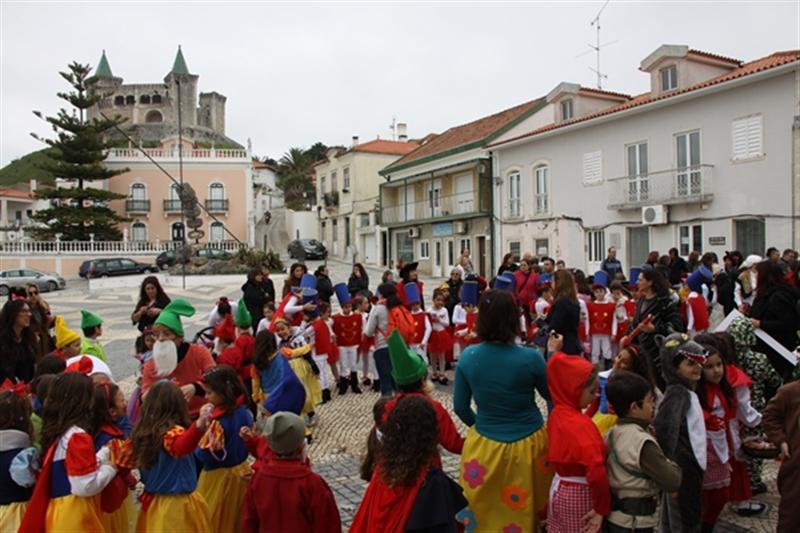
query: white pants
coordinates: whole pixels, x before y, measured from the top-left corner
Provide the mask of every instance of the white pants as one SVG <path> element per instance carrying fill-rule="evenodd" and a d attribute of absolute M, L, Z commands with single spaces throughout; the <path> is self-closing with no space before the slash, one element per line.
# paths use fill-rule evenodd
<path fill-rule="evenodd" d="M 592 364 L 598 364 L 601 357 L 605 359 L 610 359 L 613 357 L 611 343 L 611 339 L 610 335 L 596 334 L 591 337 L 591 348 Z"/>
<path fill-rule="evenodd" d="M 444 374 L 446 367 L 446 356 L 444 352 L 439 353 L 432 353 L 431 355 L 434 373 Z"/>
<path fill-rule="evenodd" d="M 358 346 L 339 346 L 339 372 L 341 377 L 349 377 L 349 374 L 353 372 L 357 372 L 358 368 L 357 362 L 358 356 Z"/>
<path fill-rule="evenodd" d="M 359 352 L 359 357 L 361 358 L 362 366 L 362 373 L 364 378 L 367 378 L 371 376 L 377 379 L 378 374 L 376 368 L 373 355 L 374 351 L 372 349 L 363 352 Z"/>
<path fill-rule="evenodd" d="M 411 351 L 412 350 L 419 355 L 420 355 L 427 365 L 430 363 L 426 349 L 421 345 L 419 344 L 415 344 L 410 346 Z"/>
<path fill-rule="evenodd" d="M 323 354 L 319 355 L 314 355 L 313 359 L 319 369 L 320 373 L 318 377 L 322 389 L 329 389 L 332 381 L 331 376 L 331 372 L 330 367 L 327 360 L 327 354 Z"/>

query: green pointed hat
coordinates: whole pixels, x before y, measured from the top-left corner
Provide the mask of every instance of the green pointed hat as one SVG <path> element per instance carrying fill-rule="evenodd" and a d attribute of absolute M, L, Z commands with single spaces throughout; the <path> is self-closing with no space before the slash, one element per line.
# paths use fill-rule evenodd
<path fill-rule="evenodd" d="M 84 329 L 102 325 L 103 321 L 99 316 L 85 309 L 81 309 L 81 329 Z"/>
<path fill-rule="evenodd" d="M 170 302 L 160 313 L 154 325 L 162 325 L 168 328 L 180 337 L 184 337 L 184 330 L 181 321 L 181 316 L 192 317 L 195 313 L 195 308 L 187 301 L 183 299 L 175 299 Z"/>
<path fill-rule="evenodd" d="M 427 366 L 423 359 L 415 352 L 409 349 L 396 328 L 387 339 L 389 354 L 392 366 L 392 377 L 398 385 L 406 385 L 414 383 L 427 375 Z"/>
<path fill-rule="evenodd" d="M 237 327 L 244 328 L 250 328 L 252 325 L 252 316 L 247 307 L 245 303 L 243 298 L 237 302 L 237 306 L 236 311 L 234 318 L 234 322 Z"/>

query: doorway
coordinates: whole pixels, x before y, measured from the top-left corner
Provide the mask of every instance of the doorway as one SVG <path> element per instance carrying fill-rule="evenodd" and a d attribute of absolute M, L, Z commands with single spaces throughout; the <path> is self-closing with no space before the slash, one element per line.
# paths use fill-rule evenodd
<path fill-rule="evenodd" d="M 646 260 L 650 250 L 649 227 L 645 226 L 633 227 L 628 228 L 628 265 L 637 267 L 642 265 Z"/>
<path fill-rule="evenodd" d="M 479 236 L 476 241 L 477 243 L 477 251 L 478 273 L 481 277 L 486 278 L 487 257 L 486 256 L 486 236 Z"/>
<path fill-rule="evenodd" d="M 183 223 L 179 222 L 176 222 L 171 225 L 171 241 L 184 242 L 185 240 L 185 228 Z"/>
<path fill-rule="evenodd" d="M 431 273 L 433 277 L 442 277 L 442 240 L 437 240 L 433 242 L 434 248 L 432 262 L 432 271 Z"/>

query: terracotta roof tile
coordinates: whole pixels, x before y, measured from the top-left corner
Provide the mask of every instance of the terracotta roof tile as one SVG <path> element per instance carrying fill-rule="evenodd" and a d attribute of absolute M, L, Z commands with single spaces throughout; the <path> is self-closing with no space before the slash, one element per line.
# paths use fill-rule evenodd
<path fill-rule="evenodd" d="M 359 144 L 349 150 L 356 152 L 378 153 L 383 154 L 404 155 L 409 153 L 418 148 L 419 144 L 414 141 L 396 141 L 390 140 L 376 139 L 371 141 Z"/>
<path fill-rule="evenodd" d="M 490 135 L 519 118 L 543 102 L 542 97 L 459 126 L 455 126 L 436 136 L 412 152 L 396 161 L 389 166 L 386 170 L 455 148 L 486 139 Z"/>
<path fill-rule="evenodd" d="M 30 200 L 31 198 L 30 193 L 26 192 L 15 189 L 7 188 L 0 188 L 0 196 L 5 197 L 10 197 L 23 199 Z"/>
<path fill-rule="evenodd" d="M 694 49 L 690 49 L 687 53 L 702 56 L 717 60 L 732 63 L 740 66 L 744 63 L 741 60 L 733 58 L 699 50 Z"/>
<path fill-rule="evenodd" d="M 770 55 L 744 64 L 740 67 L 722 75 L 693 85 L 685 88 L 654 96 L 650 93 L 644 93 L 634 97 L 630 100 L 621 104 L 604 109 L 597 112 L 557 124 L 553 123 L 535 130 L 489 146 L 494 146 L 533 136 L 542 133 L 632 108 L 712 86 L 774 68 L 794 62 L 800 61 L 800 50 L 791 50 L 789 51 L 776 52 Z"/>

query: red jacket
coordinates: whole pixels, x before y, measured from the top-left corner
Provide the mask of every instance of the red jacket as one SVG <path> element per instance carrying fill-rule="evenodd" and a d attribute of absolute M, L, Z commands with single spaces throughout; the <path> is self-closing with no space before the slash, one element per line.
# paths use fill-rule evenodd
<path fill-rule="evenodd" d="M 248 485 L 243 504 L 241 528 L 242 533 L 304 533 L 308 532 L 331 533 L 338 533 L 342 531 L 340 517 L 335 498 L 328 484 L 306 464 L 296 460 L 283 460 L 275 458 L 258 470 Z"/>
<path fill-rule="evenodd" d="M 408 344 L 421 344 L 424 337 L 426 328 L 426 324 L 429 320 L 426 313 L 422 311 L 416 313 L 412 313 L 415 328 L 414 335 L 412 341 Z"/>
<path fill-rule="evenodd" d="M 333 331 L 336 336 L 336 342 L 339 347 L 349 347 L 358 346 L 361 342 L 363 326 L 363 315 L 353 312 L 348 315 L 338 314 L 333 316 Z"/>
<path fill-rule="evenodd" d="M 705 297 L 698 293 L 692 292 L 687 298 L 686 302 L 687 306 L 691 308 L 694 322 L 693 326 L 693 330 L 699 332 L 707 330 L 710 326 L 708 309 Z"/>

